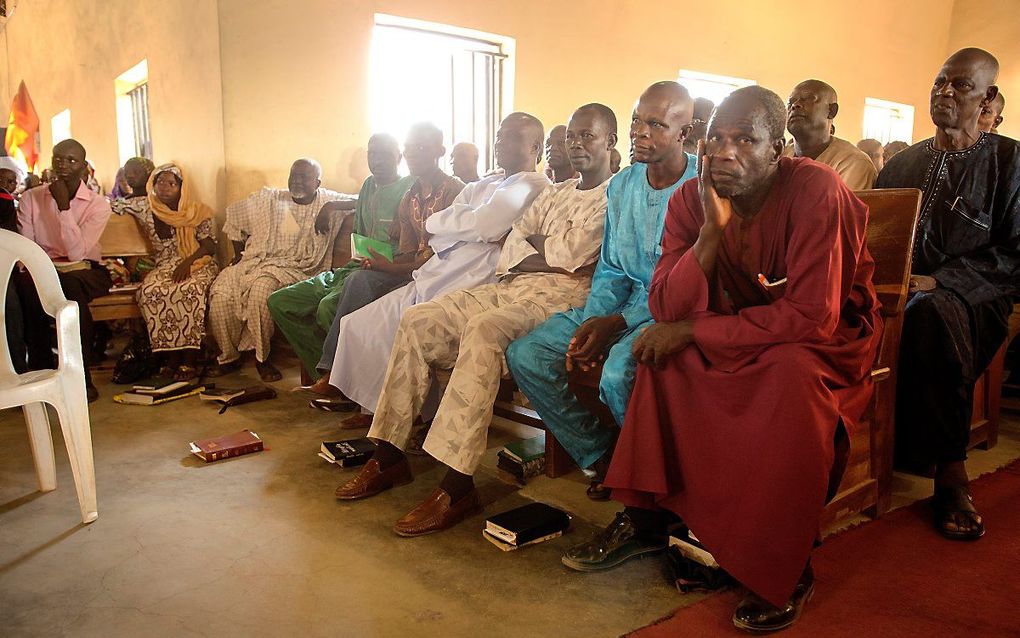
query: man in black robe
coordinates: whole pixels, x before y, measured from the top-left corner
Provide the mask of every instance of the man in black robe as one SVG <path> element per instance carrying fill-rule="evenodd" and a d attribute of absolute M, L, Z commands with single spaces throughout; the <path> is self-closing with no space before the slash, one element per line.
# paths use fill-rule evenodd
<path fill-rule="evenodd" d="M 1020 289 L 1020 142 L 978 130 L 978 116 L 997 94 L 998 61 L 985 51 L 968 47 L 950 56 L 936 77 L 930 96 L 930 110 L 936 135 L 901 152 L 886 164 L 876 183 L 876 188 L 915 187 L 923 191 L 921 215 L 915 240 L 910 292 L 901 342 L 897 388 L 896 459 L 902 467 L 934 478 L 935 528 L 949 539 L 974 540 L 984 534 L 984 525 L 971 500 L 965 465 L 971 418 L 974 385 L 1004 341 L 1013 302 Z"/>

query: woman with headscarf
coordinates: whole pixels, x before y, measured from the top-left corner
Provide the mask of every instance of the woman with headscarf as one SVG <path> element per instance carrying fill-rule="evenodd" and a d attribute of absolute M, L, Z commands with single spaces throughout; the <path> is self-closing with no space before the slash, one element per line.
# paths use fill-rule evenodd
<path fill-rule="evenodd" d="M 135 216 L 148 235 L 154 250 L 156 268 L 147 275 L 137 293 L 137 300 L 149 334 L 152 351 L 165 353 L 166 358 L 159 374 L 179 380 L 191 380 L 197 376 L 196 361 L 205 333 L 205 319 L 209 287 L 218 273 L 218 267 L 213 257 L 216 247 L 213 235 L 212 210 L 194 197 L 183 171 L 177 164 L 169 163 L 156 168 L 148 178 L 145 197 L 134 197 L 123 201 L 122 210 Z"/>

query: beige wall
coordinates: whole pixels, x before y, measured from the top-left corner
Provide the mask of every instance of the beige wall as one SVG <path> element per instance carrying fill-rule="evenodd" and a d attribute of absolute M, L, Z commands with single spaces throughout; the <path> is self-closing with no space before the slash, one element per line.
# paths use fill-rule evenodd
<path fill-rule="evenodd" d="M 954 7 L 948 48 L 946 52 L 951 53 L 964 47 L 975 46 L 988 50 L 999 59 L 1001 69 L 998 84 L 1007 102 L 1002 126 L 998 128 L 998 133 L 1020 139 L 1020 26 L 1020 0 L 958 0 Z"/>
<path fill-rule="evenodd" d="M 354 3 L 329 0 L 219 0 L 229 197 L 234 198 L 267 181 L 282 184 L 290 159 L 308 153 L 323 162 L 327 184 L 350 190 L 368 173 L 361 156 L 368 131 L 368 46 L 375 12 L 433 21 L 510 36 L 517 39 L 515 108 L 537 114 L 547 125 L 564 121 L 575 106 L 593 100 L 611 105 L 625 126 L 635 97 L 652 81 L 675 78 L 680 67 L 754 79 L 784 96 L 800 80 L 814 76 L 832 83 L 840 93 L 841 111 L 836 123 L 840 135 L 855 141 L 860 138 L 864 99 L 867 95 L 916 105 L 915 140 L 929 133 L 925 120 L 928 87 L 935 68 L 946 52 L 952 0 L 866 0 L 796 3 L 786 0 L 733 0 L 717 3 L 592 0 L 571 3 L 542 0 L 519 0 L 515 3 L 456 0 L 362 0 Z"/>
<path fill-rule="evenodd" d="M 532 112 L 549 125 L 564 121 L 576 105 L 601 100 L 616 111 L 625 130 L 634 99 L 651 81 L 674 78 L 680 68 L 751 78 L 785 96 L 796 81 L 817 76 L 838 88 L 842 108 L 836 123 L 840 135 L 856 142 L 860 135 L 864 96 L 872 96 L 916 105 L 915 140 L 928 135 L 927 93 L 932 75 L 948 49 L 953 0 L 826 0 L 807 5 L 786 0 L 732 0 L 720 3 L 589 0 L 574 3 L 525 0 L 510 4 L 481 0 L 249 0 L 37 0 L 21 3 L 8 25 L 10 60 L 0 66 L 3 105 L 21 78 L 26 79 L 43 121 L 43 146 L 48 160 L 50 116 L 70 106 L 73 131 L 87 146 L 107 185 L 118 163 L 112 79 L 144 57 L 149 59 L 153 138 L 157 160 L 175 158 L 187 163 L 209 203 L 221 206 L 264 184 L 283 184 L 291 159 L 308 154 L 323 162 L 325 185 L 353 192 L 367 173 L 363 153 L 368 134 L 368 48 L 375 11 L 513 36 L 517 40 L 515 108 Z"/>
<path fill-rule="evenodd" d="M 207 0 L 174 0 L 167 2 L 152 0 L 22 0 L 0 38 L 0 55 L 4 58 L 0 66 L 0 115 L 6 119 L 11 97 L 21 80 L 25 80 L 41 120 L 42 166 L 48 166 L 52 144 L 50 118 L 67 107 L 71 112 L 72 135 L 83 143 L 102 183 L 109 190 L 120 162 L 117 140 L 114 79 L 143 59 L 148 60 L 150 86 L 149 105 L 155 162 L 178 160 L 188 169 L 200 196 L 210 205 L 222 210 L 225 200 L 223 119 L 217 3 Z"/>

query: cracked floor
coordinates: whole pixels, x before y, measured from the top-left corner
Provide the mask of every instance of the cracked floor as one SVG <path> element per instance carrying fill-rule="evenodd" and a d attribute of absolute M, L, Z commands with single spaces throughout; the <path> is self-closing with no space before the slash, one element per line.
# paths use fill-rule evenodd
<path fill-rule="evenodd" d="M 308 409 L 306 396 L 285 391 L 298 383 L 293 363 L 277 386 L 279 399 L 232 408 L 219 417 L 213 407 L 192 398 L 152 408 L 114 405 L 107 373 L 96 376 L 103 396 L 91 407 L 100 519 L 88 526 L 79 525 L 77 502 L 59 429 L 54 430 L 58 471 L 57 491 L 38 494 L 21 410 L 0 411 L 0 634 L 7 636 L 475 636 L 613 636 L 647 624 L 698 597 L 680 597 L 666 580 L 665 564 L 655 559 L 641 560 L 609 573 L 582 575 L 560 566 L 559 555 L 611 518 L 615 505 L 588 501 L 580 472 L 555 480 L 539 477 L 517 492 L 494 479 L 494 453 L 512 434 L 494 429 L 479 482 L 488 515 L 537 498 L 575 513 L 575 529 L 565 537 L 518 552 L 500 553 L 480 537 L 484 514 L 439 535 L 403 540 L 389 530 L 393 522 L 433 488 L 441 473 L 429 459 L 413 458 L 414 483 L 364 502 L 339 504 L 331 491 L 351 474 L 316 457 L 319 441 L 360 434 L 338 430 L 338 416 Z M 263 453 L 206 465 L 188 453 L 188 441 L 247 428 L 257 431 L 267 443 Z M 1009 421 L 995 450 L 972 454 L 972 473 L 986 472 L 1020 454 L 1020 427 Z M 897 475 L 897 505 L 926 495 L 923 481 Z M 240 385 L 256 381 L 248 369 L 220 385 Z"/>

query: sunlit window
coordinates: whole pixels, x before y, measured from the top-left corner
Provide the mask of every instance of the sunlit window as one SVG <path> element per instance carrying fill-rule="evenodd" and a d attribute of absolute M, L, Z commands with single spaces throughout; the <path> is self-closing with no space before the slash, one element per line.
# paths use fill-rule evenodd
<path fill-rule="evenodd" d="M 678 74 L 678 82 L 687 88 L 693 98 L 706 98 L 712 101 L 715 105 L 719 105 L 723 99 L 736 89 L 757 84 L 754 80 L 745 79 L 681 69 Z"/>
<path fill-rule="evenodd" d="M 389 132 L 402 144 L 410 125 L 420 121 L 431 121 L 443 131 L 446 149 L 451 149 L 456 143 L 471 142 L 479 148 L 483 166 L 479 167 L 481 173 L 494 167 L 493 144 L 499 121 L 512 110 L 512 57 L 514 42 L 512 38 L 430 23 L 377 14 L 372 38 L 370 64 L 371 68 L 370 107 L 372 132 Z M 449 169 L 444 157 L 442 167 Z"/>
<path fill-rule="evenodd" d="M 71 129 L 71 113 L 69 109 L 65 109 L 51 118 L 51 133 L 53 145 L 65 140 L 72 138 Z"/>
<path fill-rule="evenodd" d="M 866 97 L 863 120 L 863 137 L 875 139 L 884 144 L 894 141 L 900 141 L 912 143 L 912 138 L 914 118 L 914 106 L 880 99 Z"/>
<path fill-rule="evenodd" d="M 147 59 L 141 62 L 119 76 L 115 81 L 116 107 L 119 155 L 122 164 L 132 157 L 139 156 L 152 159 L 153 155 L 149 119 L 148 96 L 148 74 Z"/>

